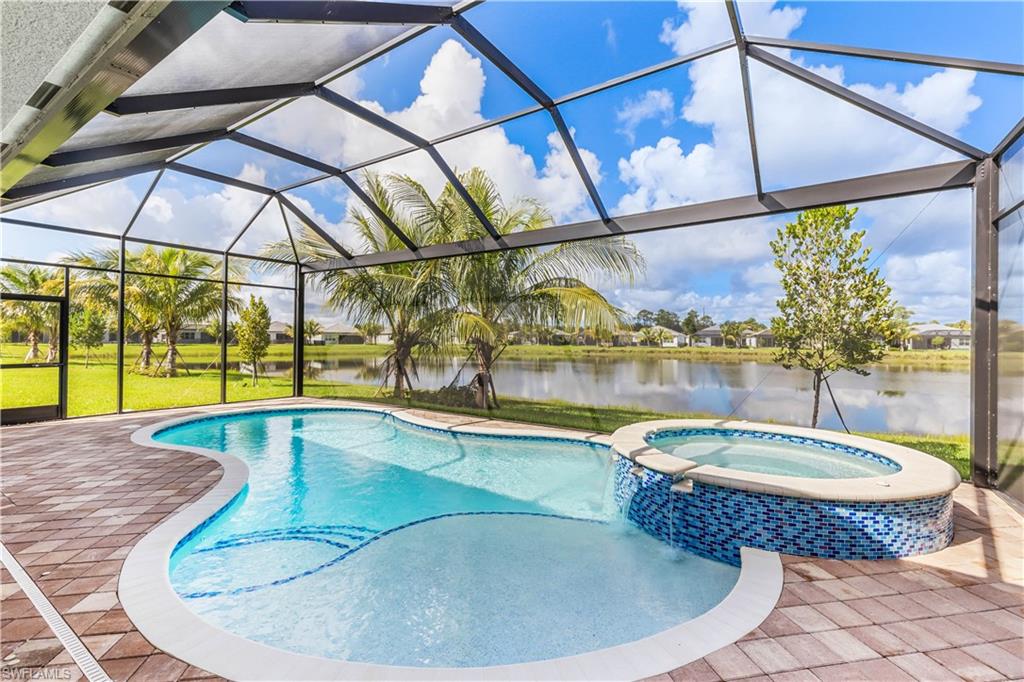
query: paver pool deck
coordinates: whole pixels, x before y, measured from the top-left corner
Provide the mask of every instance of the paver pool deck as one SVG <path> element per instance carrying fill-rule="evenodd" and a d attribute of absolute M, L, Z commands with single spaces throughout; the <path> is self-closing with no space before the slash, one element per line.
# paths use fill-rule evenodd
<path fill-rule="evenodd" d="M 740 641 L 656 679 L 662 682 L 685 680 L 755 679 L 790 680 L 999 680 L 1024 678 L 1024 523 L 1020 514 L 996 493 L 964 484 L 955 492 L 955 537 L 952 546 L 935 554 L 895 561 L 833 561 L 784 556 L 785 584 L 779 603 L 766 621 Z M 220 466 L 208 459 L 187 453 L 141 447 L 130 442 L 130 434 L 140 427 L 174 417 L 237 410 L 245 403 L 90 418 L 0 428 L 1 541 L 112 680 L 204 680 L 213 676 L 153 648 L 128 619 L 117 600 L 117 581 L 125 556 L 146 532 L 202 495 L 220 479 Z M 0 671 L 5 679 L 78 679 L 85 675 L 6 567 L 0 575 Z M 453 424 L 492 425 L 479 418 L 431 412 L 429 417 Z M 306 399 L 252 402 L 256 406 L 348 403 Z M 515 427 L 507 422 L 493 422 L 493 426 Z"/>

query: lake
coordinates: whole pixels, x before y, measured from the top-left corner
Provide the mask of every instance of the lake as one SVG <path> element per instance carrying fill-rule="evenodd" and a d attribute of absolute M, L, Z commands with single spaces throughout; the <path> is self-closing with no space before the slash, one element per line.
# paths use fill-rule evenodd
<path fill-rule="evenodd" d="M 493 373 L 499 395 L 538 399 L 551 398 L 593 405 L 640 406 L 662 412 L 698 412 L 749 419 L 809 425 L 812 406 L 810 373 L 755 361 L 728 363 L 652 358 L 601 358 L 542 360 L 498 360 Z M 850 430 L 934 434 L 963 434 L 969 431 L 970 374 L 966 369 L 953 371 L 888 366 L 872 368 L 868 377 L 842 371 L 829 380 L 841 411 Z M 313 371 L 317 380 L 377 385 L 379 358 L 367 359 L 316 361 Z M 448 384 L 461 364 L 461 359 L 421 365 L 414 388 L 436 389 Z M 832 429 L 842 428 L 827 392 L 823 390 L 819 425 Z M 473 367 L 463 369 L 459 383 L 465 383 L 473 376 Z M 270 372 L 286 370 L 291 363 L 267 364 Z M 1007 396 L 1019 411 L 1024 395 Z"/>

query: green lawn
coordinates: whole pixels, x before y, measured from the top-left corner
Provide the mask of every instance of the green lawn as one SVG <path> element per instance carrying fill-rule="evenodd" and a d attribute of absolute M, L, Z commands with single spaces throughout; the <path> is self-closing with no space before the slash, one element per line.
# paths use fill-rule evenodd
<path fill-rule="evenodd" d="M 147 376 L 126 371 L 124 375 L 124 409 L 148 409 L 217 403 L 220 399 L 219 347 L 213 343 L 212 344 L 178 345 L 186 361 L 205 365 L 173 378 Z M 116 411 L 116 345 L 109 344 L 91 354 L 87 367 L 83 350 L 72 350 L 69 360 L 68 391 L 68 415 L 75 416 L 110 413 Z M 57 368 L 32 368 L 0 371 L 0 408 L 53 404 L 57 402 Z M 227 398 L 229 402 L 288 396 L 292 395 L 292 377 L 261 377 L 257 386 L 252 386 L 250 378 L 237 371 L 229 371 L 227 375 Z M 3 362 L 22 362 L 26 348 L 20 345 L 5 344 L 0 351 Z M 291 359 L 291 345 L 272 345 L 266 361 Z M 138 355 L 139 346 L 127 345 L 125 355 L 126 365 L 130 365 Z M 237 349 L 229 346 L 228 361 L 237 361 Z M 165 346 L 154 346 L 154 357 L 160 358 L 166 350 Z"/>
<path fill-rule="evenodd" d="M 529 400 L 504 397 L 501 409 L 488 412 L 470 408 L 441 406 L 432 401 L 430 392 L 418 392 L 411 401 L 378 394 L 375 386 L 334 384 L 316 380 L 305 380 L 305 395 L 363 400 L 608 433 L 630 422 L 667 418 L 708 418 L 716 415 L 693 413 L 663 413 L 636 406 L 597 407 L 554 400 Z M 219 347 L 214 344 L 184 344 L 178 346 L 188 363 L 204 363 L 204 368 L 174 378 L 154 377 L 125 372 L 124 409 L 150 409 L 219 403 Z M 116 345 L 109 344 L 93 353 L 87 368 L 83 351 L 73 350 L 70 357 L 68 409 L 69 417 L 108 413 L 116 410 Z M 569 358 L 599 355 L 670 354 L 717 362 L 719 354 L 732 354 L 745 359 L 769 359 L 768 350 L 704 349 L 668 349 L 531 346 L 510 346 L 504 357 L 532 357 Z M 56 403 L 56 367 L 0 371 L 0 408 L 5 408 Z M 952 464 L 967 479 L 970 474 L 968 436 L 957 436 L 868 433 L 864 435 L 922 450 Z M 261 378 L 257 387 L 238 371 L 228 371 L 227 398 L 230 402 L 289 396 L 293 393 L 291 376 Z M 377 357 L 386 353 L 386 345 L 337 345 L 333 346 L 308 346 L 305 350 L 306 360 Z M 23 345 L 3 344 L 0 354 L 4 362 L 21 362 L 25 352 Z M 292 359 L 291 344 L 272 344 L 266 361 Z M 922 354 L 921 360 L 957 351 L 912 351 L 902 355 Z M 130 365 L 139 353 L 139 346 L 127 345 L 125 355 L 126 365 Z M 237 361 L 237 347 L 228 347 L 228 361 Z M 154 347 L 155 357 L 160 357 L 165 347 Z"/>

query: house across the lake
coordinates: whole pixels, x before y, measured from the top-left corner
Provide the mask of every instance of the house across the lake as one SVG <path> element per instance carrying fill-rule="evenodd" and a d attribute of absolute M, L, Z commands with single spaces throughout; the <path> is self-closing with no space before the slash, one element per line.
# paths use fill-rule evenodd
<path fill-rule="evenodd" d="M 747 329 L 741 332 L 741 339 L 744 346 L 751 348 L 767 348 L 775 346 L 775 340 L 770 328 L 757 331 Z"/>
<path fill-rule="evenodd" d="M 696 332 L 692 345 L 697 346 L 724 346 L 724 338 L 720 325 L 712 325 Z"/>
<path fill-rule="evenodd" d="M 933 323 L 914 325 L 910 327 L 910 348 L 918 350 L 937 349 L 969 350 L 971 345 L 971 331 L 945 325 Z"/>
<path fill-rule="evenodd" d="M 269 327 L 269 335 L 271 343 L 291 343 L 293 340 L 289 332 L 290 325 L 282 322 L 272 321 Z"/>
<path fill-rule="evenodd" d="M 661 332 L 662 336 L 661 347 L 684 347 L 690 344 L 690 337 L 686 334 L 660 325 L 656 325 L 651 328 L 657 332 Z"/>
<path fill-rule="evenodd" d="M 204 323 L 200 324 L 191 323 L 182 325 L 178 335 L 177 343 L 182 344 L 207 343 L 217 343 L 217 339 L 207 331 L 208 324 Z M 166 333 L 161 330 L 155 335 L 154 340 L 157 343 L 166 343 L 167 339 Z"/>
<path fill-rule="evenodd" d="M 312 341 L 313 345 L 359 344 L 364 343 L 365 339 L 362 333 L 353 326 L 347 324 L 337 323 L 322 328 L 320 332 L 313 337 Z"/>

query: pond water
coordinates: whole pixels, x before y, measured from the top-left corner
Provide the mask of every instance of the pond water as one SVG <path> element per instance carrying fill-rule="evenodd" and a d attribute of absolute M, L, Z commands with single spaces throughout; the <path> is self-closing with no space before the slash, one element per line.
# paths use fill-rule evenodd
<path fill-rule="evenodd" d="M 754 420 L 768 420 L 809 426 L 812 405 L 811 376 L 802 370 L 786 370 L 777 365 L 755 362 L 722 363 L 658 358 L 587 358 L 567 360 L 498 360 L 494 372 L 498 394 L 533 399 L 554 398 L 578 403 L 606 406 L 637 406 L 661 412 L 696 412 Z M 967 370 L 949 371 L 890 366 L 872 368 L 868 377 L 842 372 L 829 381 L 843 416 L 850 430 L 931 434 L 965 434 L 969 428 L 970 375 Z M 377 385 L 380 359 L 315 361 L 312 369 L 315 380 Z M 420 363 L 416 388 L 435 389 L 449 384 L 461 364 L 461 359 L 430 364 Z M 834 430 L 843 428 L 827 394 L 823 390 L 820 425 Z M 465 368 L 459 380 L 464 384 L 472 377 L 473 368 Z M 1021 396 L 1010 397 L 1020 403 Z"/>

